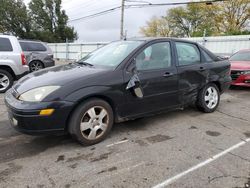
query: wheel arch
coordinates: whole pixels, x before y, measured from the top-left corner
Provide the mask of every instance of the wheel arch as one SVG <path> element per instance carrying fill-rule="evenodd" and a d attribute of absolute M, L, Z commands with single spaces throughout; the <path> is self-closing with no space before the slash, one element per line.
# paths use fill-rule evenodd
<path fill-rule="evenodd" d="M 8 72 L 12 75 L 15 80 L 16 80 L 16 76 L 14 72 L 11 67 L 10 67 L 6 65 L 0 65 L 0 69 L 4 70 Z"/>
<path fill-rule="evenodd" d="M 209 82 L 215 84 L 218 88 L 221 94 L 222 91 L 221 84 L 219 81 L 211 81 L 213 82 Z"/>
<path fill-rule="evenodd" d="M 67 131 L 68 129 L 70 119 L 72 115 L 78 106 L 85 102 L 85 101 L 90 100 L 96 99 L 100 99 L 108 103 L 110 106 L 112 110 L 114 118 L 114 122 L 116 122 L 117 116 L 116 109 L 115 111 L 116 107 L 114 101 L 110 98 L 104 95 L 98 94 L 94 94 L 96 95 L 92 95 L 84 97 L 77 101 L 70 112 L 67 118 L 65 130 Z"/>
<path fill-rule="evenodd" d="M 36 61 L 41 63 L 44 68 L 45 66 L 42 60 L 38 59 L 33 59 L 28 63 L 30 66 L 31 63 Z"/>

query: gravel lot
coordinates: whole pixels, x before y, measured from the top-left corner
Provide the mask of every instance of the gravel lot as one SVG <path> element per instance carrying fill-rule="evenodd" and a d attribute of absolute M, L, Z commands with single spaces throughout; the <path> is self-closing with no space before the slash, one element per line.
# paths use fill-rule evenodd
<path fill-rule="evenodd" d="M 223 187 L 246 187 L 250 182 L 250 142 L 246 141 L 250 135 L 250 89 L 233 89 L 222 95 L 222 101 L 217 111 L 211 114 L 204 114 L 191 107 L 182 111 L 172 112 L 115 125 L 110 137 L 101 143 L 90 147 L 83 147 L 75 142 L 68 136 L 35 137 L 19 134 L 9 126 L 6 109 L 3 100 L 4 95 L 0 95 L 0 187 L 36 187 L 40 188 L 45 187 L 120 187 L 152 187 L 167 180 L 175 180 L 167 187 L 206 187 L 210 188 Z M 241 142 L 242 145 L 224 153 L 226 149 L 230 148 Z M 217 154 L 224 154 L 217 158 L 210 158 Z M 207 159 L 213 159 L 210 163 Z M 197 164 L 203 164 L 198 168 Z"/>

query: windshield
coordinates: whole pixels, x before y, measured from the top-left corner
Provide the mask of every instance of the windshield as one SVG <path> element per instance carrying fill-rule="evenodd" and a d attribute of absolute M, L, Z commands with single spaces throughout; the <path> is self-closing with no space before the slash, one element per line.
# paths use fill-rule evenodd
<path fill-rule="evenodd" d="M 117 41 L 119 42 L 114 42 L 107 45 L 91 53 L 80 60 L 79 59 L 78 63 L 85 63 L 93 65 L 97 65 L 109 67 L 117 67 L 129 54 L 141 44 L 142 44 L 142 41 Z"/>
<path fill-rule="evenodd" d="M 241 51 L 243 52 L 238 52 L 232 56 L 230 58 L 231 61 L 250 61 L 250 51 Z"/>

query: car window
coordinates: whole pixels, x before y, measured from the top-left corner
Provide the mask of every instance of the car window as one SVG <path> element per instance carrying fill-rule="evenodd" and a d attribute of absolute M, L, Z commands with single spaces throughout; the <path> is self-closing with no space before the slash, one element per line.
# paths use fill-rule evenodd
<path fill-rule="evenodd" d="M 13 51 L 13 50 L 10 40 L 7 38 L 0 38 L 0 51 Z"/>
<path fill-rule="evenodd" d="M 47 50 L 43 44 L 42 43 L 34 42 L 19 42 L 21 46 L 23 51 L 45 51 Z"/>
<path fill-rule="evenodd" d="M 143 43 L 142 41 L 116 41 L 118 42 L 113 42 L 100 48 L 93 52 L 89 54 L 77 62 L 85 62 L 94 65 L 101 66 L 109 68 L 117 67 L 129 54 Z"/>
<path fill-rule="evenodd" d="M 196 45 L 189 43 L 180 42 L 176 42 L 177 55 L 178 57 L 179 65 L 186 65 L 197 64 L 201 62 L 200 53 L 198 47 Z"/>
<path fill-rule="evenodd" d="M 213 59 L 209 56 L 207 52 L 206 52 L 202 49 L 200 49 L 203 56 L 205 60 L 205 62 L 213 62 Z"/>
<path fill-rule="evenodd" d="M 166 68 L 171 66 L 171 50 L 170 43 L 168 42 L 160 42 L 162 43 L 157 43 L 150 46 L 143 50 L 136 58 L 136 64 L 137 70 L 146 70 L 161 69 Z"/>
<path fill-rule="evenodd" d="M 242 51 L 238 52 L 231 56 L 229 60 L 234 61 L 250 61 L 250 52 L 248 51 Z"/>

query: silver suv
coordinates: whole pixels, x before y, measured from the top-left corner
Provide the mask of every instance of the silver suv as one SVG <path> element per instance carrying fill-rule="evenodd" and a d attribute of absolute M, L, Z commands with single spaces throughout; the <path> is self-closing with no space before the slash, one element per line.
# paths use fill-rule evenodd
<path fill-rule="evenodd" d="M 32 72 L 48 67 L 54 66 L 55 64 L 53 57 L 53 53 L 51 49 L 44 43 L 39 41 L 25 40 L 19 40 L 19 42 L 25 54 L 31 72 Z"/>
<path fill-rule="evenodd" d="M 3 93 L 9 89 L 13 84 L 13 82 L 29 72 L 29 67 L 26 60 L 25 55 L 23 52 L 21 47 L 16 37 L 7 35 L 1 35 L 0 33 L 0 93 Z"/>

